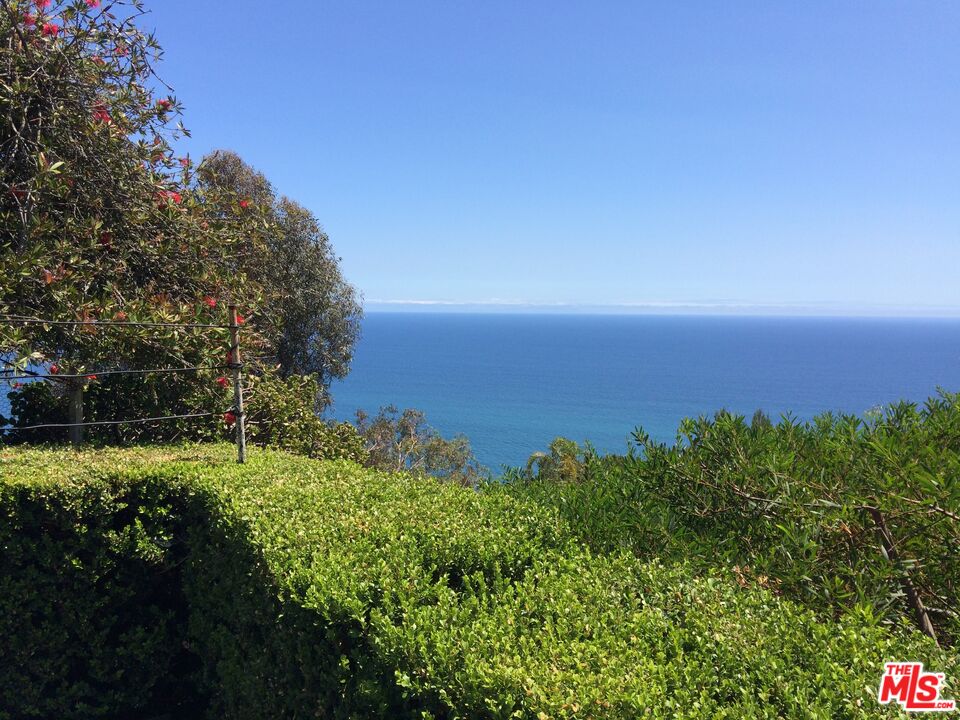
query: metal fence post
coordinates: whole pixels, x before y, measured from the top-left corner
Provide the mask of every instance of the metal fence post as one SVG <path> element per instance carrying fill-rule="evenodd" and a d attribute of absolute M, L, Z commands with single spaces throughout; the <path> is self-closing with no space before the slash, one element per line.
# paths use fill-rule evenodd
<path fill-rule="evenodd" d="M 243 401 L 238 317 L 236 304 L 228 305 L 231 348 L 230 355 L 230 363 L 233 377 L 234 393 L 234 402 L 236 418 L 236 439 L 238 458 L 237 463 L 245 463 L 246 459 L 245 420 Z"/>
<path fill-rule="evenodd" d="M 71 425 L 69 429 L 70 442 L 75 448 L 79 448 L 83 441 L 84 427 L 82 426 L 83 420 L 83 385 L 75 381 L 71 381 L 69 387 L 69 421 Z"/>

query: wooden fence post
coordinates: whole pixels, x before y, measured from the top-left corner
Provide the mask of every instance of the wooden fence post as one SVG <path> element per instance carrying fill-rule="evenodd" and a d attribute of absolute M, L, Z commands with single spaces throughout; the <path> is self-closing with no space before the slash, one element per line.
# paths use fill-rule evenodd
<path fill-rule="evenodd" d="M 245 463 L 246 459 L 245 421 L 243 402 L 239 337 L 239 325 L 236 305 L 230 303 L 228 307 L 231 349 L 231 371 L 233 376 L 234 394 L 234 411 L 236 415 L 236 439 L 238 458 L 237 463 Z"/>
<path fill-rule="evenodd" d="M 84 429 L 81 423 L 83 423 L 83 386 L 80 382 L 72 381 L 69 387 L 69 421 L 71 425 L 69 429 L 69 435 L 71 444 L 76 448 L 80 447 L 83 441 Z"/>

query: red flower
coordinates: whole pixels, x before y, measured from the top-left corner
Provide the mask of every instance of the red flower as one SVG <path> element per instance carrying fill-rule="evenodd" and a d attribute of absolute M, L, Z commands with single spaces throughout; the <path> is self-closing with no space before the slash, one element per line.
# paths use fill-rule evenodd
<path fill-rule="evenodd" d="M 191 165 L 191 161 L 189 157 L 184 157 L 179 160 L 181 166 L 185 168 L 190 166 Z"/>
<path fill-rule="evenodd" d="M 97 375 L 95 374 L 90 374 L 86 376 L 86 379 L 92 381 L 96 381 L 97 379 Z"/>
<path fill-rule="evenodd" d="M 15 389 L 17 389 L 21 387 L 22 385 L 22 383 L 15 381 L 12 384 L 12 388 Z"/>
<path fill-rule="evenodd" d="M 23 24 L 28 27 L 34 27 L 36 23 L 36 17 L 31 13 L 28 12 L 23 14 Z"/>
<path fill-rule="evenodd" d="M 217 384 L 222 388 L 228 387 L 229 383 L 228 379 L 224 376 L 221 376 L 216 379 Z"/>
<path fill-rule="evenodd" d="M 248 200 L 244 199 L 239 202 L 239 206 L 243 209 L 247 209 L 249 207 L 250 203 Z"/>
<path fill-rule="evenodd" d="M 245 317 L 238 313 L 237 316 L 236 321 L 238 325 L 243 325 L 245 322 Z"/>
<path fill-rule="evenodd" d="M 129 54 L 129 48 L 124 45 L 118 45 L 114 50 L 114 55 L 122 57 Z"/>
<path fill-rule="evenodd" d="M 214 297 L 210 296 L 205 296 L 202 301 L 211 309 L 215 307 L 217 303 L 217 301 Z"/>
<path fill-rule="evenodd" d="M 162 190 L 157 193 L 158 202 L 162 208 L 167 202 L 171 201 L 175 204 L 180 204 L 182 201 L 182 196 L 178 192 L 166 190 Z"/>
<path fill-rule="evenodd" d="M 48 9 L 53 1 L 51 0 L 37 0 L 35 4 L 38 9 L 42 11 Z"/>
<path fill-rule="evenodd" d="M 127 314 L 123 311 L 117 311 L 114 316 L 114 319 L 118 321 L 123 321 L 127 320 Z"/>
<path fill-rule="evenodd" d="M 106 108 L 102 103 L 99 103 L 94 106 L 94 110 L 92 114 L 92 117 L 95 122 L 101 122 L 105 124 L 110 124 L 112 120 L 110 115 Z"/>
<path fill-rule="evenodd" d="M 110 248 L 112 244 L 113 237 L 111 232 L 104 231 L 100 234 L 99 241 L 100 245 L 106 248 Z"/>
<path fill-rule="evenodd" d="M 98 7 L 100 4 L 100 0 L 85 0 L 87 6 L 92 9 Z"/>
<path fill-rule="evenodd" d="M 50 366 L 49 370 L 50 374 L 58 374 L 60 369 L 58 365 L 54 364 Z"/>
<path fill-rule="evenodd" d="M 157 101 L 156 106 L 159 111 L 164 112 L 170 109 L 172 102 L 168 99 L 162 99 Z"/>
<path fill-rule="evenodd" d="M 43 36 L 49 36 L 54 37 L 58 35 L 61 29 L 58 25 L 51 23 L 44 23 L 41 31 Z"/>
<path fill-rule="evenodd" d="M 228 425 L 233 425 L 236 421 L 236 415 L 232 412 L 226 412 L 223 416 L 224 422 Z"/>

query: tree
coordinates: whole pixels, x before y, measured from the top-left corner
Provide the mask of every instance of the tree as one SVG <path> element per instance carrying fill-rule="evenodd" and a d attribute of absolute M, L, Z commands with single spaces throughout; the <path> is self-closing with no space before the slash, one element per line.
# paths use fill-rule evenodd
<path fill-rule="evenodd" d="M 56 362 L 65 371 L 85 372 L 118 364 L 155 366 L 159 362 L 190 364 L 222 359 L 223 342 L 194 330 L 130 328 L 117 332 L 96 327 L 99 320 L 223 323 L 223 302 L 228 298 L 252 308 L 260 290 L 241 272 L 228 272 L 235 258 L 249 252 L 251 229 L 259 224 L 257 209 L 240 206 L 232 196 L 196 186 L 190 161 L 173 157 L 170 142 L 185 132 L 177 119 L 181 107 L 174 96 L 156 97 L 151 86 L 160 49 L 154 38 L 138 29 L 135 20 L 144 13 L 139 0 L 118 0 L 102 6 L 93 0 L 35 4 L 1 0 L 0 11 L 0 171 L 0 314 L 82 322 L 80 326 L 23 325 L 3 329 L 0 346 L 8 361 Z"/>
<path fill-rule="evenodd" d="M 243 343 L 247 356 L 275 354 L 285 375 L 316 373 L 324 383 L 347 372 L 361 314 L 354 289 L 344 281 L 326 235 L 308 212 L 286 198 L 278 201 L 268 181 L 231 153 L 216 153 L 198 167 L 188 158 L 174 157 L 171 144 L 186 132 L 179 120 L 180 106 L 174 95 L 156 95 L 154 67 L 162 51 L 154 38 L 136 27 L 144 8 L 139 0 L 76 0 L 28 4 L 18 0 L 0 0 L 0 319 L 0 361 L 24 369 L 30 364 L 58 368 L 61 374 L 86 376 L 54 383 L 50 392 L 17 391 L 12 399 L 22 416 L 62 422 L 64 395 L 86 395 L 87 419 L 116 419 L 223 409 L 227 400 L 216 380 L 221 371 L 174 375 L 104 376 L 103 370 L 224 365 L 227 334 L 216 330 L 173 327 L 105 327 L 101 321 L 224 324 L 227 302 L 238 303 L 247 319 Z M 222 423 L 192 423 L 188 425 L 126 426 L 96 432 L 102 440 L 173 439 L 188 433 L 203 437 L 223 431 Z M 30 324 L 35 317 L 79 324 Z"/>
<path fill-rule="evenodd" d="M 467 486 L 475 486 L 487 472 L 474 457 L 468 439 L 461 434 L 451 439 L 445 439 L 433 428 L 428 425 L 423 412 L 415 409 L 406 409 L 401 412 L 394 406 L 384 406 L 373 419 L 361 410 L 357 412 L 356 427 L 365 442 L 369 457 L 367 464 L 380 470 L 396 472 L 405 470 L 420 475 L 430 475 L 445 481 Z"/>
<path fill-rule="evenodd" d="M 204 158 L 199 171 L 201 186 L 249 199 L 264 208 L 268 222 L 264 242 L 265 254 L 261 257 L 250 256 L 243 268 L 244 272 L 260 281 L 266 290 L 258 309 L 258 319 L 283 375 L 317 375 L 324 391 L 331 379 L 346 376 L 357 338 L 362 311 L 356 291 L 344 278 L 329 239 L 314 216 L 303 206 L 283 196 L 278 197 L 268 180 L 231 151 L 219 150 Z"/>
<path fill-rule="evenodd" d="M 531 455 L 526 463 L 525 474 L 528 479 L 534 479 L 561 482 L 572 482 L 582 479 L 586 463 L 586 453 L 575 441 L 561 437 L 557 437 L 549 444 L 549 453 L 536 452 Z"/>

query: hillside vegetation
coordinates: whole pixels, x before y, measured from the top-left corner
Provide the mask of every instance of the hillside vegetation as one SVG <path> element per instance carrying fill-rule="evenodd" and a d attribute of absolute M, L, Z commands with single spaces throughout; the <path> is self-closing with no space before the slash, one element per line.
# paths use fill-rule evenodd
<path fill-rule="evenodd" d="M 90 451 L 4 449 L 0 456 L 0 717 L 188 717 L 629 718 L 642 717 L 874 717 L 897 711 L 877 706 L 874 693 L 885 659 L 918 659 L 954 678 L 960 666 L 927 638 L 905 627 L 885 627 L 849 613 L 830 621 L 730 572 L 646 559 L 617 549 L 589 550 L 557 506 L 500 490 L 480 491 L 364 469 L 348 461 L 319 461 L 258 449 L 247 466 L 235 466 L 229 446 Z"/>
<path fill-rule="evenodd" d="M 626 456 L 598 456 L 567 441 L 555 441 L 550 455 L 535 455 L 537 472 L 513 473 L 507 491 L 557 509 L 590 547 L 599 552 L 627 550 L 642 558 L 677 558 L 705 567 L 734 567 L 740 581 L 764 584 L 828 617 L 852 611 L 871 623 L 911 623 L 950 647 L 960 639 L 960 395 L 943 393 L 920 406 L 902 402 L 864 418 L 826 414 L 806 424 L 786 417 L 776 424 L 758 413 L 751 422 L 727 412 L 682 422 L 675 445 L 652 442 L 641 429 L 635 433 L 636 447 Z"/>

